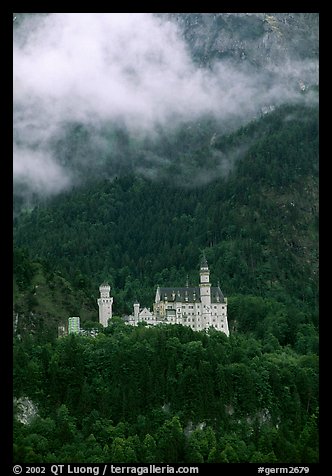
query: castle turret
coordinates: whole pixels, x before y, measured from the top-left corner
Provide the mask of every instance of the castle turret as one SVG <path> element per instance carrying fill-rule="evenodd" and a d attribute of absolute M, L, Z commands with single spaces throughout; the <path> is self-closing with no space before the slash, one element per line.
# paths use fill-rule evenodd
<path fill-rule="evenodd" d="M 105 327 L 107 327 L 108 323 L 108 319 L 112 318 L 112 311 L 113 297 L 110 297 L 110 287 L 108 283 L 102 283 L 99 288 L 100 293 L 100 297 L 97 301 L 99 308 L 99 322 Z"/>

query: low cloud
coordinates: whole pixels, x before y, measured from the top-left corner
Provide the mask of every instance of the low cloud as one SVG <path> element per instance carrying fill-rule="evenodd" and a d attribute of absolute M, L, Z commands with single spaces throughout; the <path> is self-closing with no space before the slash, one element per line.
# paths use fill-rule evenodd
<path fill-rule="evenodd" d="M 284 69 L 254 71 L 247 66 L 238 67 L 228 61 L 218 62 L 210 69 L 200 68 L 193 63 L 188 49 L 176 24 L 147 13 L 59 13 L 40 16 L 36 14 L 26 15 L 14 29 L 14 180 L 19 183 L 23 182 L 37 189 L 38 193 L 55 193 L 69 186 L 74 177 L 56 155 L 53 148 L 55 139 L 65 135 L 69 124 L 81 124 L 96 131 L 109 123 L 124 127 L 133 135 L 155 134 L 158 127 L 175 127 L 183 121 L 192 121 L 204 115 L 213 115 L 221 121 L 249 120 L 265 105 L 302 100 L 298 80 L 311 81 L 317 73 L 317 65 L 314 61 L 293 62 L 287 57 Z M 80 165 L 80 156 L 74 159 Z"/>
<path fill-rule="evenodd" d="M 43 194 L 46 188 L 48 194 L 55 194 L 68 187 L 71 183 L 72 179 L 68 171 L 55 162 L 53 158 L 48 152 L 47 150 L 44 151 L 40 149 L 36 150 L 32 150 L 28 148 L 19 147 L 19 148 L 14 147 L 14 158 L 13 171 L 16 182 L 26 185 L 28 183 L 32 191 L 37 194 Z"/>

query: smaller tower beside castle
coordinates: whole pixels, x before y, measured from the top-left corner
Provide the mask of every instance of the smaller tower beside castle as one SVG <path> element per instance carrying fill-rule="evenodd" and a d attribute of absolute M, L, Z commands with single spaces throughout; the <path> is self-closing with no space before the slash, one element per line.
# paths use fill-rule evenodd
<path fill-rule="evenodd" d="M 112 318 L 112 311 L 113 297 L 110 296 L 110 285 L 107 283 L 102 283 L 99 288 L 100 294 L 100 299 L 99 297 L 97 301 L 99 308 L 99 323 L 106 327 L 108 326 L 108 319 Z"/>

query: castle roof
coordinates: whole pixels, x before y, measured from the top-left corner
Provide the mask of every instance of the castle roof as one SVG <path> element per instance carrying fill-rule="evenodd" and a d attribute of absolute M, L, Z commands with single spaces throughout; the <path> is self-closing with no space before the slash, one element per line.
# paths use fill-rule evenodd
<path fill-rule="evenodd" d="M 159 287 L 160 299 L 164 301 L 166 297 L 168 302 L 189 302 L 191 303 L 196 302 L 201 302 L 200 295 L 200 287 Z M 215 287 L 211 287 L 211 303 L 225 303 L 224 296 L 219 286 Z"/>

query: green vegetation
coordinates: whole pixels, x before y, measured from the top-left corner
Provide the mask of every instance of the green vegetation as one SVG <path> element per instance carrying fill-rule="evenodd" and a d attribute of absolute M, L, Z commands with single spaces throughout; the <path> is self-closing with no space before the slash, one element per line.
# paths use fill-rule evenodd
<path fill-rule="evenodd" d="M 281 347 L 276 338 L 267 337 L 266 343 L 238 332 L 228 338 L 224 334 L 213 331 L 209 335 L 177 325 L 151 328 L 140 326 L 135 328 L 116 321 L 95 338 L 72 336 L 39 345 L 30 337 L 14 341 L 14 379 L 15 397 L 28 396 L 39 407 L 38 415 L 27 425 L 15 421 L 15 461 L 36 462 L 188 462 L 275 462 L 306 463 L 318 461 L 317 421 L 318 417 L 318 390 L 317 385 L 318 357 L 310 351 L 304 356 L 287 347 Z"/>

